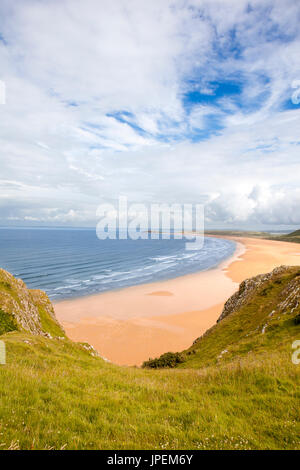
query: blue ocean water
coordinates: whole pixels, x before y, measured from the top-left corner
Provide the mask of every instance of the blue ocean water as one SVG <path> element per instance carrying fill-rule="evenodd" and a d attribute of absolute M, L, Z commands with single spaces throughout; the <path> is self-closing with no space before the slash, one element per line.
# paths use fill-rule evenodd
<path fill-rule="evenodd" d="M 186 239 L 179 240 L 172 238 L 168 240 L 98 240 L 94 229 L 7 229 L 1 228 L 0 233 L 0 267 L 23 279 L 29 288 L 38 288 L 46 291 L 52 300 L 56 300 L 87 295 L 139 284 L 172 278 L 182 275 L 208 269 L 217 265 L 223 260 L 231 256 L 235 249 L 235 243 L 228 240 L 209 237 L 205 239 L 203 248 L 198 251 L 186 251 L 185 246 Z"/>

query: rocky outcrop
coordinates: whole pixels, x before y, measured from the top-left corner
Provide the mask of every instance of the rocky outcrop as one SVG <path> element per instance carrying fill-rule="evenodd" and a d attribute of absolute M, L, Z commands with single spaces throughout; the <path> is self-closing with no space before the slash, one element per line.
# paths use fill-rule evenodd
<path fill-rule="evenodd" d="M 37 290 L 30 290 L 22 280 L 16 278 L 5 270 L 0 269 L 0 309 L 8 315 L 12 316 L 18 327 L 18 329 L 27 331 L 34 335 L 52 336 L 45 326 L 45 324 L 50 326 L 50 330 L 54 326 L 56 330 L 64 334 L 63 330 L 56 320 L 53 307 L 48 297 L 43 291 Z"/>
<path fill-rule="evenodd" d="M 255 328 L 263 335 L 274 319 L 279 320 L 282 315 L 288 314 L 295 315 L 294 322 L 296 324 L 300 323 L 299 311 L 300 299 L 300 271 L 299 267 L 281 266 L 276 268 L 270 273 L 258 275 L 252 278 L 247 279 L 240 284 L 238 291 L 229 298 L 225 304 L 222 312 L 217 321 L 217 324 L 233 313 L 239 311 L 244 306 L 251 303 L 256 296 L 268 296 L 272 298 L 272 289 L 276 286 L 282 286 L 282 289 L 276 292 L 277 305 L 267 310 L 262 324 Z M 196 339 L 193 344 L 196 344 L 214 331 L 217 325 L 214 325 L 201 336 Z M 226 349 L 222 354 L 226 352 Z"/>
<path fill-rule="evenodd" d="M 238 291 L 229 298 L 225 304 L 222 312 L 217 321 L 218 322 L 222 320 L 248 302 L 252 294 L 265 284 L 273 280 L 274 281 L 281 275 L 290 271 L 292 267 L 286 266 L 281 266 L 276 268 L 271 272 L 266 274 L 262 274 L 246 280 L 241 283 Z M 282 293 L 284 299 L 281 306 L 279 304 L 277 309 L 285 308 L 299 301 L 299 289 L 300 277 L 292 280 Z"/>
<path fill-rule="evenodd" d="M 291 314 L 298 308 L 300 301 L 300 273 L 295 279 L 291 280 L 282 292 L 283 301 L 278 304 L 277 311 L 280 313 L 285 314 L 289 310 Z"/>

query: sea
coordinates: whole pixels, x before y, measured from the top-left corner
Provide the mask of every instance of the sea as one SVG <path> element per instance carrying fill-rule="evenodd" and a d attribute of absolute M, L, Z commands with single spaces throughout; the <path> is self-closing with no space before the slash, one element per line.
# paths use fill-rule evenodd
<path fill-rule="evenodd" d="M 188 274 L 211 269 L 234 254 L 236 245 L 233 241 L 210 237 L 205 237 L 202 250 L 186 251 L 186 239 L 177 239 L 173 236 L 169 239 L 151 239 L 150 234 L 148 239 L 130 240 L 132 239 L 101 240 L 97 238 L 95 229 L 54 228 L 0 228 L 0 267 L 8 271 L 25 282 L 29 288 L 40 289 L 44 290 L 53 301 L 84 296 L 140 284 L 169 279 Z"/>

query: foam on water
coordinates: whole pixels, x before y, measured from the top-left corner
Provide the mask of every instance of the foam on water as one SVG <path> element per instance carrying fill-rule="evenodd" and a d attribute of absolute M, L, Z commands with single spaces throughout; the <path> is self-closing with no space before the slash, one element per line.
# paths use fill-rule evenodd
<path fill-rule="evenodd" d="M 98 240 L 94 230 L 85 229 L 0 229 L 0 266 L 18 277 L 22 278 L 30 288 L 39 288 L 45 290 L 52 300 L 81 296 L 129 286 L 171 278 L 190 273 L 210 269 L 232 255 L 235 249 L 235 242 L 210 237 L 205 239 L 203 248 L 198 251 L 185 251 L 185 240 L 172 239 L 168 240 Z"/>

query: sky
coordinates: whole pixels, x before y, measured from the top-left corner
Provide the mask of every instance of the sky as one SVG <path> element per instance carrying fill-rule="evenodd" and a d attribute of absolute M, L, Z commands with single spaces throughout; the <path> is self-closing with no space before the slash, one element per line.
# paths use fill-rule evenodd
<path fill-rule="evenodd" d="M 300 0 L 84 0 L 0 0 L 0 97 L 5 83 L 5 101 L 0 106 L 0 226 L 95 226 L 97 206 L 103 203 L 115 204 L 120 196 L 127 196 L 129 203 L 204 204 L 207 228 L 300 228 Z"/>

